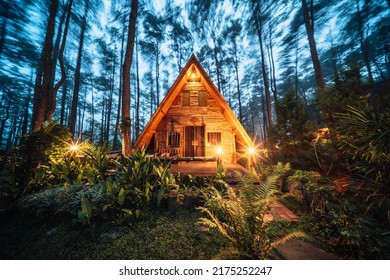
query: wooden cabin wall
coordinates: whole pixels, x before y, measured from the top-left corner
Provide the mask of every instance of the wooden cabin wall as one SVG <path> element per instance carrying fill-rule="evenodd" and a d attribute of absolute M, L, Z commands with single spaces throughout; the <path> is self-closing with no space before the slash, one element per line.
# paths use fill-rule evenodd
<path fill-rule="evenodd" d="M 222 158 L 224 162 L 232 162 L 235 149 L 235 140 L 232 128 L 230 122 L 226 119 L 217 103 L 207 91 L 201 82 L 187 82 L 176 97 L 167 113 L 158 126 L 156 130 L 156 148 L 160 150 L 178 150 L 179 156 L 184 156 L 184 148 L 185 126 L 205 126 L 205 141 L 206 157 L 216 156 L 216 146 L 207 146 L 207 132 L 221 132 L 221 147 L 223 151 Z M 167 136 L 169 131 L 175 131 L 180 132 L 180 147 L 169 147 Z M 198 96 L 199 92 L 206 92 L 207 106 L 203 107 L 198 107 Z M 189 95 L 189 106 L 182 106 L 182 91 Z"/>

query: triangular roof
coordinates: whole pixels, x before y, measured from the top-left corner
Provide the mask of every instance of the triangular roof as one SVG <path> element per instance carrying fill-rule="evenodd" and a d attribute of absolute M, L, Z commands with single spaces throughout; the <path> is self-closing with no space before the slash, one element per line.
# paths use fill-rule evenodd
<path fill-rule="evenodd" d="M 222 95 L 212 81 L 197 59 L 193 53 L 189 60 L 176 80 L 160 104 L 136 141 L 134 145 L 136 147 L 141 147 L 145 144 L 148 145 L 158 125 L 168 111 L 173 102 L 187 81 L 187 77 L 190 75 L 193 65 L 200 75 L 200 81 L 205 87 L 212 97 L 220 107 L 224 116 L 231 123 L 232 127 L 235 132 L 238 142 L 247 147 L 253 147 L 253 142 Z"/>

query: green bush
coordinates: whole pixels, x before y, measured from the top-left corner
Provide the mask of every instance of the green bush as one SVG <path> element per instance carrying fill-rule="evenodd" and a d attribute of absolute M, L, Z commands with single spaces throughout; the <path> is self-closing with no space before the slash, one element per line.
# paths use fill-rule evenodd
<path fill-rule="evenodd" d="M 1 193 L 5 193 L 14 198 L 28 192 L 38 190 L 46 184 L 42 181 L 44 178 L 44 173 L 41 167 L 48 164 L 50 157 L 57 159 L 63 156 L 66 152 L 66 143 L 71 142 L 70 134 L 67 128 L 59 125 L 55 122 L 51 123 L 44 123 L 41 130 L 32 133 L 21 137 L 21 143 L 12 150 L 10 154 L 5 156 L 2 160 L 1 166 L 0 183 L 2 189 Z"/>
<path fill-rule="evenodd" d="M 366 103 L 359 106 L 353 107 L 348 107 L 347 113 L 338 115 L 338 119 L 344 124 L 338 128 L 340 139 L 340 148 L 351 157 L 350 162 L 355 178 L 360 179 L 355 186 L 355 191 L 361 195 L 364 195 L 368 204 L 368 210 L 372 210 L 380 213 L 388 222 L 390 228 L 390 112 L 388 108 L 385 110 L 377 110 Z"/>
<path fill-rule="evenodd" d="M 240 190 L 239 194 L 229 187 L 226 193 L 222 194 L 214 188 L 210 188 L 209 191 L 204 193 L 204 198 L 206 203 L 204 207 L 198 207 L 200 211 L 208 216 L 200 219 L 199 223 L 216 231 L 229 241 L 235 249 L 231 254 L 236 255 L 244 259 L 263 259 L 270 258 L 272 250 L 273 249 L 290 238 L 305 236 L 300 232 L 293 232 L 274 240 L 270 239 L 268 228 L 268 223 L 264 218 L 269 209 L 270 203 L 276 199 L 274 196 L 277 190 L 277 176 L 272 176 L 262 183 L 260 187 L 254 184 L 254 178 L 248 175 L 242 177 Z"/>
<path fill-rule="evenodd" d="M 96 208 L 96 213 L 106 202 L 106 197 L 103 189 L 98 184 L 90 187 L 84 187 L 80 182 L 66 186 L 63 185 L 51 188 L 47 188 L 27 195 L 17 200 L 15 204 L 16 210 L 21 216 L 27 216 L 38 222 L 60 222 L 66 220 L 77 221 L 78 216 L 78 212 L 81 208 L 80 203 L 83 197 L 93 202 L 93 208 Z"/>

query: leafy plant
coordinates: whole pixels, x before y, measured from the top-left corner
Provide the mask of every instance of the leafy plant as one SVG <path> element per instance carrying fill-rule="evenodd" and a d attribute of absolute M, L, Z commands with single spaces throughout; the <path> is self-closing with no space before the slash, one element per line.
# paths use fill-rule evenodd
<path fill-rule="evenodd" d="M 91 204 L 87 197 L 86 196 L 82 196 L 81 199 L 81 210 L 78 211 L 78 215 L 79 219 L 84 223 L 82 224 L 88 223 L 90 226 L 90 220 L 92 216 L 92 209 Z"/>
<path fill-rule="evenodd" d="M 328 203 L 333 201 L 334 197 L 333 192 L 335 188 L 334 186 L 330 184 L 328 179 L 322 177 L 318 172 L 310 171 L 296 170 L 287 180 L 292 187 L 291 193 L 295 195 L 299 199 L 305 202 L 307 206 L 309 206 L 312 212 L 314 213 L 318 212 L 323 213 Z"/>
<path fill-rule="evenodd" d="M 66 143 L 71 140 L 70 134 L 67 128 L 56 123 L 58 122 L 45 122 L 40 130 L 27 135 L 23 135 L 19 145 L 14 148 L 11 153 L 5 156 L 1 163 L 1 169 L 0 180 L 2 188 L 7 195 L 13 198 L 32 191 L 36 191 L 47 185 L 44 178 L 41 167 L 47 165 L 50 157 L 57 159 L 62 157 L 65 152 Z"/>
<path fill-rule="evenodd" d="M 263 182 L 260 187 L 254 184 L 255 178 L 246 174 L 241 179 L 241 187 L 239 193 L 235 192 L 232 188 L 228 188 L 226 193 L 222 194 L 212 187 L 210 192 L 205 192 L 204 196 L 206 203 L 204 207 L 197 208 L 208 216 L 200 219 L 199 223 L 216 230 L 224 237 L 229 240 L 241 258 L 248 259 L 263 259 L 270 258 L 273 249 L 284 242 L 291 238 L 304 236 L 303 232 L 293 232 L 282 237 L 277 240 L 271 240 L 267 234 L 268 222 L 264 219 L 267 213 L 271 202 L 276 200 L 275 194 L 277 191 L 277 176 L 272 176 Z"/>
<path fill-rule="evenodd" d="M 367 103 L 354 107 L 348 107 L 347 113 L 337 115 L 341 122 L 342 121 L 344 125 L 340 127 L 338 131 L 341 136 L 339 147 L 352 157 L 351 165 L 355 175 L 363 181 L 363 184 L 359 183 L 356 189 L 360 194 L 364 194 L 368 203 L 368 210 L 372 209 L 384 213 L 388 220 L 388 224 L 390 228 L 390 110 L 376 110 L 372 108 Z M 343 128 L 348 127 L 348 129 Z"/>
<path fill-rule="evenodd" d="M 107 176 L 107 172 L 109 167 L 112 163 L 108 157 L 109 147 L 108 149 L 107 143 L 105 143 L 101 146 L 96 147 L 88 143 L 88 142 L 83 142 L 89 144 L 81 150 L 86 157 L 86 160 L 89 162 L 93 169 L 91 174 L 93 177 L 94 182 L 98 182 L 99 180 L 103 180 L 108 177 Z"/>
<path fill-rule="evenodd" d="M 160 161 L 158 159 L 158 164 L 153 166 L 153 170 L 156 176 L 154 184 L 158 189 L 157 192 L 157 205 L 160 206 L 161 201 L 163 198 L 165 193 L 168 192 L 172 191 L 176 191 L 179 189 L 179 185 L 176 183 L 176 179 L 175 178 L 170 171 L 169 164 L 164 164 Z"/>

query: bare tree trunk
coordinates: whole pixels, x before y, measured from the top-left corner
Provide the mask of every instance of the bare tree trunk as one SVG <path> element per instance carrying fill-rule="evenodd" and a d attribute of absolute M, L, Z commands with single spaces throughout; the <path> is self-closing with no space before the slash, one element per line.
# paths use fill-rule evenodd
<path fill-rule="evenodd" d="M 137 88 L 136 107 L 135 127 L 135 135 L 138 139 L 140 132 L 140 89 L 139 68 L 138 53 L 138 45 L 137 36 L 136 38 L 136 76 Z"/>
<path fill-rule="evenodd" d="M 5 124 L 9 118 L 10 113 L 9 113 L 11 105 L 12 104 L 8 103 L 8 106 L 7 106 L 5 115 L 3 119 L 1 120 L 0 125 L 0 146 L 1 146 L 3 134 L 4 134 Z"/>
<path fill-rule="evenodd" d="M 299 57 L 298 59 L 299 47 L 299 40 L 298 35 L 297 33 L 295 40 L 296 47 L 295 50 L 295 93 L 297 97 L 299 90 L 299 80 L 298 67 Z"/>
<path fill-rule="evenodd" d="M 276 73 L 274 57 L 273 52 L 273 43 L 272 39 L 273 29 L 271 23 L 269 23 L 269 56 L 270 72 L 271 82 L 270 80 L 271 88 L 272 93 L 273 91 L 275 113 L 276 112 L 277 113 L 279 109 L 278 96 L 276 81 Z"/>
<path fill-rule="evenodd" d="M 94 88 L 92 85 L 91 94 L 91 136 L 90 140 L 92 144 L 94 140 L 94 133 L 95 119 L 95 115 L 94 98 Z"/>
<path fill-rule="evenodd" d="M 118 148 L 117 145 L 118 137 L 120 122 L 121 109 L 122 97 L 122 82 L 123 82 L 122 78 L 119 79 L 118 99 L 118 105 L 117 109 L 116 122 L 114 135 L 112 149 L 115 150 Z M 121 46 L 120 57 L 120 65 L 122 65 L 123 61 L 124 41 L 125 36 L 122 34 Z M 120 67 L 120 77 L 123 77 L 122 76 L 122 67 Z"/>
<path fill-rule="evenodd" d="M 25 106 L 23 116 L 22 126 L 21 130 L 21 134 L 23 135 L 27 134 L 28 126 L 29 110 L 30 96 L 30 92 L 27 97 Z"/>
<path fill-rule="evenodd" d="M 234 46 L 234 59 L 233 63 L 234 65 L 236 82 L 238 98 L 239 112 L 239 119 L 242 124 L 243 117 L 242 116 L 242 110 L 241 93 L 239 79 L 239 75 L 238 70 L 239 66 L 238 64 L 237 45 L 235 41 L 233 42 Z"/>
<path fill-rule="evenodd" d="M 60 123 L 61 125 L 65 125 L 66 121 L 65 121 L 66 119 L 65 114 L 65 110 L 67 98 L 68 83 L 66 80 L 62 89 L 61 105 L 60 116 Z"/>
<path fill-rule="evenodd" d="M 269 84 L 267 71 L 266 70 L 265 59 L 262 34 L 263 32 L 262 27 L 263 23 L 259 20 L 258 16 L 258 12 L 260 17 L 261 15 L 260 5 L 259 2 L 256 8 L 254 1 L 251 1 L 252 5 L 252 8 L 253 18 L 255 22 L 256 30 L 258 35 L 261 57 L 261 64 L 263 80 L 265 93 L 266 109 L 266 117 L 267 119 L 266 124 L 267 128 L 273 127 L 272 126 L 272 117 L 271 102 Z"/>
<path fill-rule="evenodd" d="M 87 0 L 85 4 L 84 14 L 82 19 L 80 33 L 80 38 L 78 50 L 77 60 L 75 72 L 74 85 L 74 86 L 71 111 L 69 127 L 70 131 L 73 135 L 75 132 L 76 123 L 77 115 L 77 111 L 79 95 L 80 84 L 81 72 L 81 64 L 83 48 L 85 34 L 87 19 L 87 15 L 89 8 L 89 4 L 90 6 L 89 0 Z"/>
<path fill-rule="evenodd" d="M 370 62 L 369 53 L 368 43 L 365 41 L 364 36 L 363 18 L 362 17 L 360 8 L 358 0 L 356 0 L 356 4 L 358 23 L 359 42 L 362 53 L 363 59 L 363 60 L 366 66 L 368 74 L 368 81 L 369 85 L 374 83 L 371 66 Z"/>
<path fill-rule="evenodd" d="M 51 121 L 52 120 L 52 116 L 56 108 L 56 100 L 58 91 L 64 82 L 66 78 L 66 72 L 64 64 L 63 57 L 65 47 L 67 36 L 69 26 L 71 11 L 73 0 L 69 0 L 69 1 L 66 13 L 66 19 L 64 31 L 62 40 L 61 45 L 58 56 L 60 65 L 61 73 L 61 78 L 54 86 L 52 94 L 51 99 L 50 107 L 48 109 L 47 116 L 47 120 Z M 55 68 L 52 70 L 55 71 Z"/>
<path fill-rule="evenodd" d="M 112 71 L 110 79 L 110 93 L 107 106 L 106 128 L 105 135 L 105 139 L 107 140 L 107 144 L 109 142 L 110 132 L 111 120 L 112 106 L 114 90 L 115 78 L 115 70 L 116 68 L 115 59 L 113 56 L 112 67 Z"/>
<path fill-rule="evenodd" d="M 159 45 L 156 49 L 156 67 L 155 71 L 156 81 L 156 109 L 159 106 L 160 102 L 160 96 L 159 79 L 159 64 L 160 66 L 159 59 L 160 53 L 159 49 Z"/>
<path fill-rule="evenodd" d="M 214 59 L 216 66 L 217 84 L 218 90 L 221 91 L 221 82 L 220 75 L 221 77 L 220 70 L 220 63 L 218 57 L 218 51 L 217 46 L 218 48 L 218 43 L 214 33 L 212 30 L 211 35 L 214 44 L 213 55 L 214 55 Z"/>
<path fill-rule="evenodd" d="M 0 33 L 0 59 L 1 57 L 2 52 L 4 45 L 5 39 L 7 31 L 6 26 L 7 28 L 7 19 L 4 17 L 1 18 Z"/>
<path fill-rule="evenodd" d="M 6 145 L 6 150 L 9 151 L 11 149 L 12 143 L 13 138 L 17 136 L 16 135 L 17 122 L 18 124 L 17 120 L 18 116 L 19 115 L 15 114 L 12 119 L 12 121 L 10 125 L 10 129 L 7 140 Z"/>
<path fill-rule="evenodd" d="M 153 105 L 154 100 L 153 93 L 153 78 L 151 74 L 150 76 L 150 118 L 152 117 L 154 110 L 153 111 L 153 107 L 154 103 Z"/>
<path fill-rule="evenodd" d="M 35 90 L 38 92 L 34 92 L 34 110 L 35 114 L 33 120 L 32 127 L 34 131 L 40 130 L 45 119 L 49 99 L 52 93 L 52 88 L 51 84 L 53 72 L 52 71 L 53 60 L 52 59 L 53 41 L 55 24 L 55 20 L 57 12 L 58 6 L 58 0 L 51 0 L 50 11 L 44 45 L 43 47 L 41 65 L 39 65 L 43 68 L 38 67 L 38 69 L 43 71 L 37 71 L 37 76 Z M 42 77 L 43 81 L 41 82 Z"/>
<path fill-rule="evenodd" d="M 132 0 L 131 10 L 128 29 L 128 34 L 126 50 L 125 57 L 123 65 L 123 88 L 122 95 L 123 93 L 122 104 L 122 151 L 123 155 L 128 157 L 131 156 L 131 149 L 132 145 L 131 140 L 131 129 L 130 106 L 131 102 L 130 97 L 130 73 L 132 61 L 134 45 L 137 15 L 138 11 L 138 0 Z"/>
<path fill-rule="evenodd" d="M 306 30 L 308 38 L 311 56 L 311 57 L 313 64 L 317 86 L 320 88 L 324 88 L 325 84 L 322 70 L 318 55 L 317 49 L 314 37 L 314 23 L 313 2 L 311 5 L 311 9 L 310 13 L 309 11 L 306 0 L 301 0 L 302 2 L 302 11 Z"/>
<path fill-rule="evenodd" d="M 52 69 L 53 75 L 51 83 L 52 87 L 54 87 L 54 83 L 56 74 L 56 62 L 58 58 L 60 50 L 60 48 L 61 38 L 63 25 L 65 21 L 67 10 L 68 9 L 64 9 L 64 10 L 60 17 L 58 26 L 57 31 L 55 42 L 53 48 L 53 62 Z"/>

